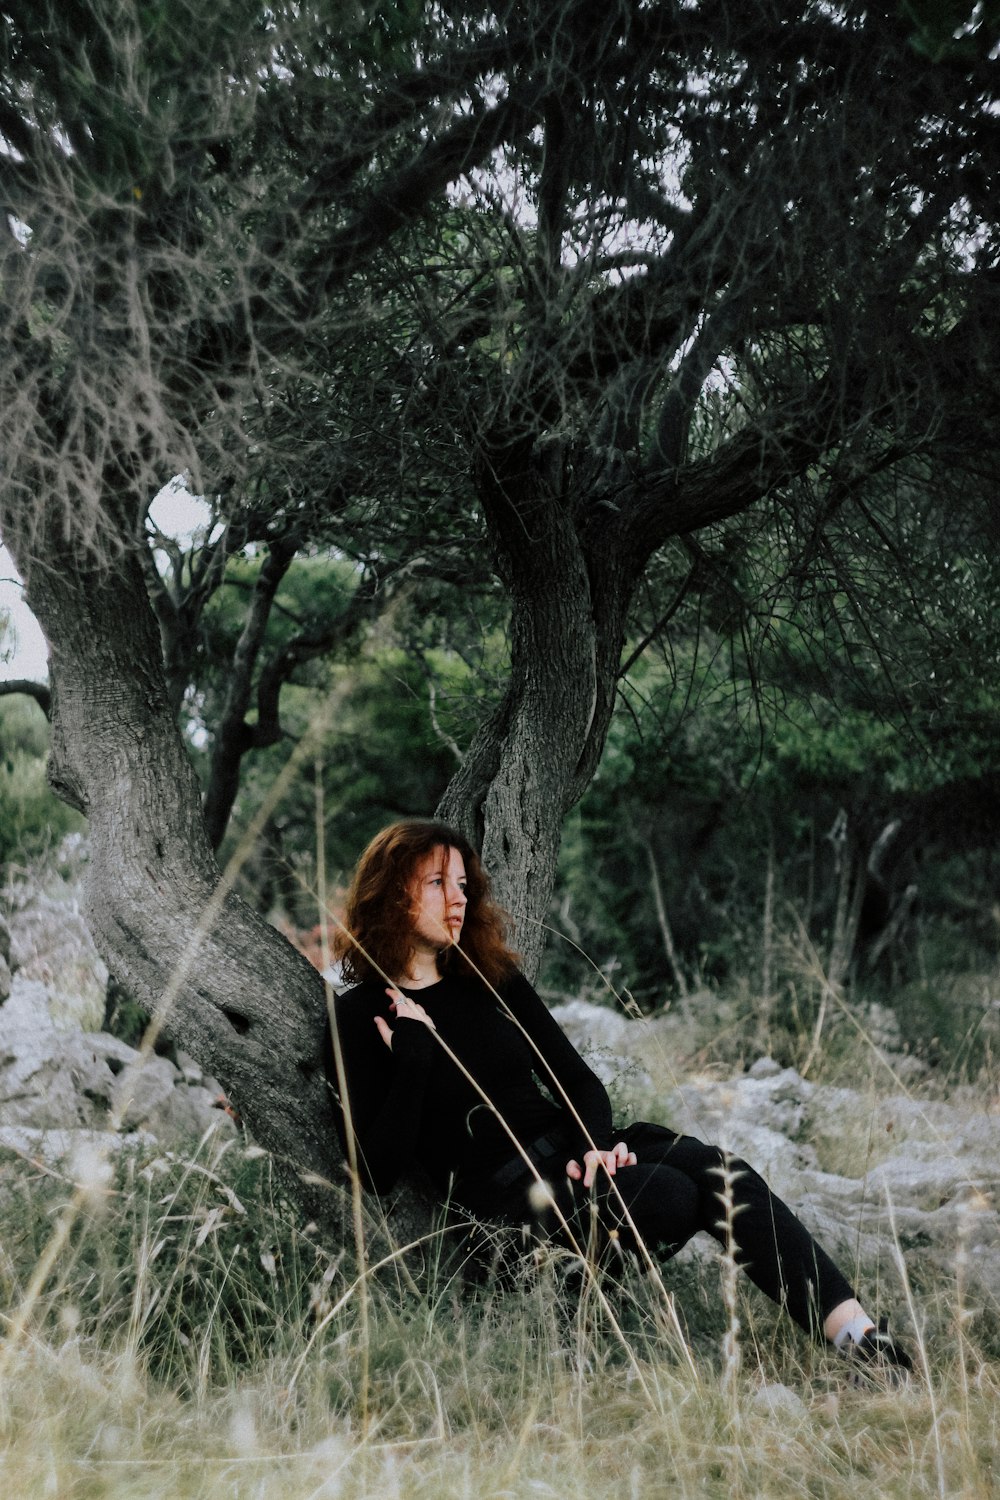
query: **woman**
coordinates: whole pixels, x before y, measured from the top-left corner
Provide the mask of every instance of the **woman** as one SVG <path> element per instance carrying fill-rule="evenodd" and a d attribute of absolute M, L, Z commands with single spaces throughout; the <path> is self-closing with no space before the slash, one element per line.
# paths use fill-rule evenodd
<path fill-rule="evenodd" d="M 327 1072 L 338 1097 L 337 1124 L 346 1155 L 367 1186 L 382 1194 L 407 1172 L 421 1168 L 436 1190 L 478 1218 L 509 1225 L 532 1222 L 544 1232 L 572 1243 L 586 1243 L 592 1201 L 604 1234 L 635 1251 L 640 1244 L 670 1256 L 700 1229 L 733 1246 L 736 1260 L 771 1298 L 783 1304 L 806 1332 L 819 1332 L 870 1374 L 903 1379 L 912 1362 L 898 1344 L 868 1316 L 841 1272 L 788 1209 L 748 1165 L 696 1140 L 646 1123 L 615 1130 L 607 1093 L 518 969 L 479 857 L 461 833 L 435 821 L 395 822 L 376 836 L 360 860 L 350 891 L 338 951 L 345 978 L 355 984 L 335 1001 L 328 1045 Z"/>

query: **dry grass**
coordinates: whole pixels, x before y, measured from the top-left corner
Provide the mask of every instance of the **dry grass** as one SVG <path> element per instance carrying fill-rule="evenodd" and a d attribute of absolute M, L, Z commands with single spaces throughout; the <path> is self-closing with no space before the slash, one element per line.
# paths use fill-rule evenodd
<path fill-rule="evenodd" d="M 881 1297 L 919 1361 L 922 1376 L 902 1393 L 862 1392 L 848 1386 L 840 1358 L 809 1342 L 718 1255 L 682 1257 L 663 1268 L 663 1285 L 633 1270 L 602 1300 L 560 1253 L 523 1267 L 511 1286 L 472 1279 L 451 1262 L 443 1235 L 360 1280 L 351 1249 L 323 1247 L 276 1193 L 265 1154 L 208 1139 L 184 1158 L 162 1155 L 122 1157 L 110 1178 L 97 1169 L 81 1184 L 12 1155 L 0 1162 L 0 1493 L 25 1500 L 237 1500 L 415 1500 L 419 1497 L 563 1497 L 582 1500 L 647 1496 L 986 1497 L 1000 1495 L 1000 1308 L 995 1297 L 967 1306 L 962 1259 L 944 1270 L 913 1252 L 899 1258 L 908 1280 L 892 1273 L 892 1245 L 878 1266 L 861 1267 L 861 1285 L 894 1275 Z M 873 1098 L 896 1087 L 864 1028 L 845 1022 L 810 1034 L 814 1081 L 868 1080 Z M 866 1116 L 822 1142 L 825 1165 L 871 1166 L 871 1125 Z M 977 1080 L 977 1096 L 998 1091 L 996 1071 Z M 385 1225 L 368 1224 L 370 1243 L 384 1241 Z M 660 1064 L 674 1083 L 673 1059 L 665 1047 Z"/>
<path fill-rule="evenodd" d="M 190 1159 L 127 1159 L 107 1190 L 91 1192 L 16 1344 L 8 1337 L 0 1359 L 0 1471 L 4 1494 L 70 1500 L 193 1500 L 199 1496 L 294 1500 L 326 1497 L 603 1496 L 985 1496 L 997 1494 L 995 1456 L 1000 1450 L 1000 1375 L 995 1330 L 964 1315 L 958 1277 L 919 1289 L 920 1351 L 928 1376 L 902 1394 L 863 1393 L 846 1386 L 838 1359 L 811 1345 L 741 1279 L 727 1311 L 717 1260 L 670 1265 L 664 1275 L 684 1321 L 685 1345 L 651 1281 L 633 1272 L 611 1294 L 613 1313 L 554 1255 L 505 1289 L 462 1281 L 434 1243 L 361 1285 L 347 1254 L 329 1255 L 272 1194 L 267 1159 L 232 1145 L 220 1154 L 205 1142 Z M 8 1329 L 73 1188 L 28 1163 L 5 1162 L 2 1285 Z M 360 1346 L 361 1298 L 367 1298 L 367 1359 Z"/>

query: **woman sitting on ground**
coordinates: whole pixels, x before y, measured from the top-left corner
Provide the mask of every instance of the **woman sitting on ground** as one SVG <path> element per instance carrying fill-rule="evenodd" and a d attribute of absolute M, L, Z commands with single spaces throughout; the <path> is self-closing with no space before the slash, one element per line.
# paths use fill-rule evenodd
<path fill-rule="evenodd" d="M 538 1233 L 579 1246 L 588 1244 L 592 1201 L 604 1233 L 635 1252 L 641 1243 L 662 1257 L 674 1254 L 700 1229 L 732 1247 L 738 1265 L 808 1333 L 820 1333 L 867 1371 L 901 1379 L 912 1363 L 896 1341 L 867 1314 L 843 1273 L 749 1165 L 691 1137 L 639 1122 L 618 1131 L 605 1087 L 568 1040 L 517 966 L 478 854 L 458 832 L 435 821 L 395 822 L 376 836 L 360 860 L 350 891 L 338 954 L 351 988 L 335 999 L 327 1059 L 328 1076 L 342 1106 L 335 1110 L 342 1146 L 366 1186 L 381 1194 L 418 1166 L 439 1194 L 478 1219 L 505 1225 L 532 1224 Z"/>

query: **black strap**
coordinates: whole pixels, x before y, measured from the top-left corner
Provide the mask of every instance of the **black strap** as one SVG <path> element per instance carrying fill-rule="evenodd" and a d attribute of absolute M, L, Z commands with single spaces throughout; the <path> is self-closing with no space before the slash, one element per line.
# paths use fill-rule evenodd
<path fill-rule="evenodd" d="M 566 1143 L 547 1135 L 543 1135 L 524 1148 L 526 1156 L 534 1167 L 541 1169 L 557 1155 L 569 1152 Z M 530 1167 L 521 1155 L 517 1155 L 501 1166 L 489 1179 L 490 1187 L 502 1190 L 514 1184 L 521 1178 L 531 1176 Z"/>

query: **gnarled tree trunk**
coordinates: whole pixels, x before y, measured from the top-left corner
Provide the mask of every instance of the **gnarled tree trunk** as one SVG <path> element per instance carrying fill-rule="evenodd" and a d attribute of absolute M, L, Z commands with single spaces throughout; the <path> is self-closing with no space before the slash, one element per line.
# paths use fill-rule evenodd
<path fill-rule="evenodd" d="M 163 674 L 159 637 L 136 553 L 126 550 L 111 570 L 85 563 L 57 538 L 47 538 L 45 567 L 32 559 L 41 553 L 36 535 L 19 564 L 26 579 L 27 595 L 50 644 L 53 693 L 51 779 L 56 790 L 90 819 L 90 858 L 85 895 L 87 919 L 102 957 L 143 1008 L 161 1019 L 174 1039 L 224 1084 L 253 1134 L 289 1172 L 344 1181 L 320 1059 L 325 994 L 317 973 L 286 940 L 226 888 L 206 837 L 198 785 L 177 728 Z M 305 1195 L 313 1214 L 327 1219 L 338 1210 L 334 1197 L 314 1186 Z M 17 560 L 17 525 L 4 532 Z"/>
<path fill-rule="evenodd" d="M 533 978 L 545 943 L 544 923 L 554 883 L 564 816 L 584 791 L 598 763 L 610 721 L 628 607 L 639 571 L 630 571 L 622 554 L 593 558 L 582 536 L 578 512 L 560 492 L 552 463 L 515 446 L 492 454 L 483 466 L 480 486 L 500 573 L 511 597 L 511 664 L 507 689 L 499 708 L 481 728 L 439 806 L 439 815 L 460 826 L 481 849 L 498 899 L 513 917 L 516 943 L 526 972 Z"/>

